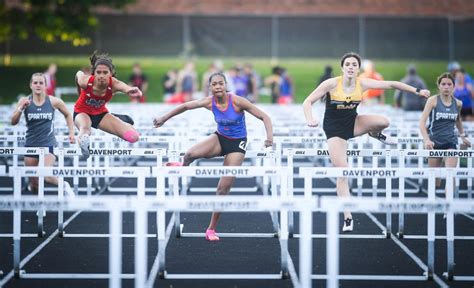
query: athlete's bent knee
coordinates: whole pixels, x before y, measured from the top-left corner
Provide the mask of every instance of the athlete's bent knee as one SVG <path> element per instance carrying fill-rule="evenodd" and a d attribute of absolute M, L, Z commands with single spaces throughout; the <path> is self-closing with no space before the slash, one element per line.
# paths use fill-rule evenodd
<path fill-rule="evenodd" d="M 137 142 L 139 139 L 140 134 L 137 131 L 133 130 L 129 130 L 124 133 L 123 138 L 125 140 L 128 142 L 133 143 Z"/>

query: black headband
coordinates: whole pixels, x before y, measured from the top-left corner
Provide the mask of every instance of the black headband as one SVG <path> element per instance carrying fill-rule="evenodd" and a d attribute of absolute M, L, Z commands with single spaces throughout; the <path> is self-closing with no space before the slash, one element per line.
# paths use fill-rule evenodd
<path fill-rule="evenodd" d="M 112 72 L 113 72 L 114 66 L 111 62 L 112 61 L 110 61 L 106 59 L 99 59 L 95 61 L 93 69 L 94 71 L 98 65 L 106 65 L 111 71 Z"/>

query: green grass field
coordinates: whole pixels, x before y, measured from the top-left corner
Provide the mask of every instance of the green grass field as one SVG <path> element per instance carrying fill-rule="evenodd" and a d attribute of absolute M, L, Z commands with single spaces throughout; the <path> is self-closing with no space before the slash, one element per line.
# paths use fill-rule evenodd
<path fill-rule="evenodd" d="M 59 86 L 74 86 L 74 76 L 76 71 L 89 65 L 88 56 L 19 56 L 13 55 L 11 66 L 0 66 L 0 83 L 2 90 L 0 97 L 0 104 L 10 104 L 16 101 L 16 97 L 20 94 L 29 94 L 29 80 L 32 73 L 44 71 L 49 63 L 58 63 L 57 81 Z M 116 67 L 118 78 L 126 81 L 130 74 L 133 63 L 139 62 L 142 66 L 149 79 L 148 102 L 162 102 L 162 95 L 161 80 L 166 71 L 173 68 L 181 68 L 185 62 L 184 59 L 176 58 L 123 57 L 113 57 L 113 61 Z M 297 102 L 301 103 L 304 99 L 315 87 L 320 76 L 323 72 L 324 66 L 328 64 L 332 65 L 336 75 L 340 74 L 338 59 L 280 59 L 277 64 L 286 68 L 294 82 Z M 447 61 L 412 61 L 408 60 L 388 61 L 373 59 L 377 69 L 386 80 L 399 80 L 404 76 L 406 67 L 410 63 L 416 63 L 420 75 L 424 78 L 432 93 L 437 93 L 435 82 L 437 76 L 446 70 Z M 238 62 L 244 63 L 248 62 L 252 63 L 257 71 L 263 78 L 269 75 L 273 64 L 270 59 L 256 58 L 223 58 L 226 70 Z M 195 63 L 200 78 L 213 59 L 209 58 L 196 58 Z M 117 95 L 113 101 L 129 101 L 125 95 Z M 393 91 L 386 91 L 387 102 L 392 103 Z M 460 64 L 468 69 L 474 67 L 474 62 L 464 62 Z M 74 102 L 77 96 L 65 96 L 65 101 Z M 269 97 L 261 97 L 262 102 L 269 102 Z"/>

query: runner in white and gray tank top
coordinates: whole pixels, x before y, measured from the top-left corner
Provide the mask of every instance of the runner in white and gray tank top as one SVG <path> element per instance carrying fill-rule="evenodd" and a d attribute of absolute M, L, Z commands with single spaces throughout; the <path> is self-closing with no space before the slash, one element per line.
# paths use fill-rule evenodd
<path fill-rule="evenodd" d="M 451 105 L 447 106 L 443 103 L 440 95 L 436 95 L 436 105 L 431 111 L 429 118 L 428 134 L 431 141 L 434 142 L 434 149 L 457 149 L 458 140 L 457 133 L 455 133 L 455 126 L 457 119 L 459 115 L 459 110 L 455 98 L 451 96 Z"/>
<path fill-rule="evenodd" d="M 462 140 L 462 146 L 466 147 L 472 145 L 464 133 L 461 118 L 459 114 L 462 107 L 462 102 L 454 98 L 453 94 L 454 86 L 454 80 L 450 73 L 442 73 L 437 80 L 437 85 L 439 90 L 439 94 L 428 99 L 426 103 L 419 123 L 420 131 L 424 141 L 424 149 L 431 149 L 443 150 L 454 149 L 458 149 L 458 135 L 455 130 L 456 127 Z M 428 160 L 428 167 L 441 167 L 443 162 L 443 158 L 437 157 L 430 157 Z M 445 167 L 457 167 L 457 157 L 444 157 Z M 440 179 L 436 179 L 437 186 L 440 186 Z M 429 117 L 428 126 L 426 125 Z"/>
<path fill-rule="evenodd" d="M 15 110 L 11 117 L 11 124 L 14 125 L 18 124 L 22 115 L 24 115 L 27 128 L 25 147 L 49 147 L 49 152 L 44 155 L 44 167 L 53 166 L 56 160 L 53 154 L 53 149 L 56 145 L 56 141 L 54 127 L 54 114 L 56 108 L 64 115 L 69 131 L 69 143 L 75 143 L 74 128 L 72 117 L 65 104 L 61 99 L 46 94 L 46 80 L 44 74 L 40 73 L 36 73 L 32 75 L 30 83 L 31 95 L 27 97 L 23 97 L 19 100 Z M 24 155 L 25 166 L 38 166 L 39 160 L 37 155 Z M 38 189 L 38 177 L 29 177 L 29 190 L 36 193 Z M 74 194 L 68 182 L 64 181 L 64 190 L 67 195 L 72 196 Z M 58 179 L 53 176 L 43 178 L 46 182 L 54 185 L 58 185 Z"/>
<path fill-rule="evenodd" d="M 30 103 L 24 111 L 27 129 L 26 134 L 25 147 L 50 147 L 50 153 L 52 153 L 52 147 L 56 146 L 57 144 L 54 132 L 54 117 L 55 109 L 52 105 L 49 96 L 45 97 L 44 103 L 40 106 L 37 106 L 34 102 L 31 94 L 28 98 Z"/>

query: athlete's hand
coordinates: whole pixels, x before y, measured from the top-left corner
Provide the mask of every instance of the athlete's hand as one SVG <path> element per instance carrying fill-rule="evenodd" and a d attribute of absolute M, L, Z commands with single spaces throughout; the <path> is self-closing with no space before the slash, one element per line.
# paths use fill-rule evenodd
<path fill-rule="evenodd" d="M 137 87 L 132 87 L 131 89 L 127 91 L 127 93 L 130 97 L 134 97 L 138 98 L 142 97 L 142 94 L 141 90 Z"/>
<path fill-rule="evenodd" d="M 319 121 L 315 119 L 311 119 L 313 120 L 306 120 L 307 125 L 310 127 L 318 127 L 319 125 Z"/>
<path fill-rule="evenodd" d="M 21 99 L 18 105 L 18 108 L 17 109 L 22 111 L 25 110 L 30 103 L 30 100 L 27 98 L 23 98 L 25 99 Z"/>
<path fill-rule="evenodd" d="M 163 117 L 156 117 L 158 118 L 154 118 L 153 123 L 155 128 L 161 127 L 166 121 Z"/>
<path fill-rule="evenodd" d="M 461 138 L 463 143 L 460 146 L 461 149 L 469 149 L 471 147 L 471 143 L 467 137 L 463 137 Z"/>
<path fill-rule="evenodd" d="M 266 139 L 264 142 L 265 149 L 267 147 L 272 147 L 273 143 L 273 140 L 271 139 Z"/>
<path fill-rule="evenodd" d="M 424 89 L 420 91 L 418 95 L 421 97 L 427 98 L 430 97 L 430 91 L 426 89 Z"/>
<path fill-rule="evenodd" d="M 76 139 L 74 133 L 75 132 L 71 133 L 70 133 L 68 137 L 69 138 L 69 142 L 70 144 L 74 144 L 76 143 Z"/>
<path fill-rule="evenodd" d="M 428 139 L 424 141 L 424 145 L 425 149 L 429 149 L 430 150 L 434 149 L 434 142 L 432 142 L 432 141 Z"/>

